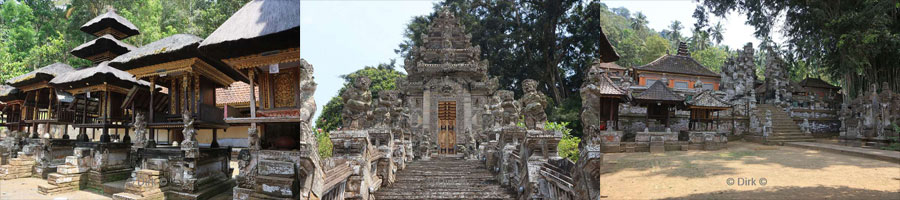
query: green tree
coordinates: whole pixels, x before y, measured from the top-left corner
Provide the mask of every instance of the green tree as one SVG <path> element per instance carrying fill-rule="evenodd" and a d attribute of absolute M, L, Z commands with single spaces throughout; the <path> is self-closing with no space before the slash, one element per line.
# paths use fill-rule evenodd
<path fill-rule="evenodd" d="M 704 15 L 723 16 L 730 12 L 738 12 L 747 15 L 747 24 L 754 26 L 756 36 L 763 39 L 770 38 L 773 27 L 781 27 L 787 44 L 786 52 L 792 53 L 796 60 L 812 61 L 824 69 L 817 76 L 829 77 L 844 85 L 850 97 L 854 97 L 871 84 L 886 82 L 895 90 L 900 89 L 900 64 L 900 25 L 900 4 L 895 1 L 816 1 L 794 0 L 701 0 L 696 12 Z"/>
<path fill-rule="evenodd" d="M 392 59 L 390 63 L 382 63 L 375 66 L 369 66 L 351 73 L 340 76 L 345 80 L 345 84 L 339 91 L 338 95 L 334 97 L 326 103 L 320 115 L 316 121 L 316 128 L 325 132 L 329 132 L 340 128 L 342 124 L 341 113 L 343 109 L 343 104 L 340 95 L 351 85 L 352 81 L 358 77 L 363 76 L 370 78 L 372 81 L 369 89 L 374 99 L 378 98 L 378 92 L 385 90 L 389 90 L 396 89 L 396 79 L 405 78 L 405 74 L 395 70 L 396 62 Z"/>

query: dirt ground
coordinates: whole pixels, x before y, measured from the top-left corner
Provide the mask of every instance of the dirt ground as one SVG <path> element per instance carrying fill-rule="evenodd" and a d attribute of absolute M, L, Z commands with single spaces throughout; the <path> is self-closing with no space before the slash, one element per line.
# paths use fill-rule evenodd
<path fill-rule="evenodd" d="M 35 178 L 19 178 L 21 179 L 5 180 L 0 180 L 0 200 L 42 200 L 46 199 L 61 200 L 109 200 L 111 197 L 88 191 L 76 191 L 50 196 L 46 196 L 38 193 L 37 185 L 40 184 L 47 183 L 46 180 Z M 221 200 L 232 199 L 232 192 L 230 191 L 213 197 L 212 200 Z M 235 169 L 233 175 L 235 177 L 238 173 L 236 161 L 231 161 L 230 166 Z"/>
<path fill-rule="evenodd" d="M 900 199 L 900 163 L 896 163 L 805 149 L 779 146 L 766 146 L 742 142 L 729 142 L 728 149 L 716 151 L 678 151 L 661 154 L 637 153 L 621 153 L 605 154 L 603 170 L 601 177 L 601 193 L 608 199 L 896 199 Z"/>

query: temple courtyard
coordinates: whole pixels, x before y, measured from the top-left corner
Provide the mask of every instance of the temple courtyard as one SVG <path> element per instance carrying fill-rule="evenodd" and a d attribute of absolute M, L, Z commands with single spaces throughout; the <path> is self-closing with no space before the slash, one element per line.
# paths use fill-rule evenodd
<path fill-rule="evenodd" d="M 737 141 L 728 143 L 728 148 L 716 151 L 669 151 L 657 154 L 641 153 L 617 153 L 605 154 L 601 178 L 601 194 L 610 199 L 683 199 L 806 199 L 812 196 L 825 197 L 832 199 L 900 199 L 900 163 L 883 161 L 835 153 L 784 146 L 769 146 Z M 734 181 L 731 185 L 727 184 L 730 177 Z"/>

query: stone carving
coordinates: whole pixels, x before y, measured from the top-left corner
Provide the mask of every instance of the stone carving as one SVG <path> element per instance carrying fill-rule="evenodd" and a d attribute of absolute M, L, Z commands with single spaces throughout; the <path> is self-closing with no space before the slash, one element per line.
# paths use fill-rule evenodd
<path fill-rule="evenodd" d="M 349 130 L 362 130 L 367 124 L 368 112 L 370 108 L 371 100 L 371 95 L 369 88 L 371 81 L 368 77 L 360 76 L 354 80 L 351 87 L 346 90 L 341 95 L 344 105 L 342 113 L 343 128 Z"/>
<path fill-rule="evenodd" d="M 772 103 L 782 107 L 783 108 L 787 108 L 792 99 L 791 93 L 788 89 L 790 84 L 790 80 L 786 71 L 786 64 L 777 54 L 771 47 L 767 49 L 768 53 L 766 57 L 766 68 L 765 72 L 766 82 L 766 99 L 773 99 Z"/>
<path fill-rule="evenodd" d="M 133 125 L 135 138 L 133 142 L 133 147 L 142 148 L 147 148 L 147 137 L 150 137 L 147 133 L 146 121 L 143 112 L 136 112 L 134 121 Z"/>
<path fill-rule="evenodd" d="M 518 102 L 514 99 L 514 95 L 512 91 L 506 90 L 499 90 L 497 92 L 499 96 L 501 101 L 500 106 L 502 110 L 501 121 L 501 126 L 515 126 L 518 121 L 519 116 L 519 106 Z"/>
<path fill-rule="evenodd" d="M 314 97 L 317 86 L 313 76 L 314 70 L 313 66 L 309 64 L 304 60 L 301 59 L 301 66 L 302 77 L 300 81 L 300 93 L 301 111 L 300 109 L 301 127 L 302 127 L 300 140 L 309 143 L 316 140 L 312 135 L 311 123 L 315 114 L 317 107 Z"/>
<path fill-rule="evenodd" d="M 195 121 L 192 116 L 190 111 L 184 110 L 182 115 L 184 123 L 184 128 L 182 132 L 184 139 L 180 145 L 181 149 L 185 151 L 185 158 L 199 158 L 199 148 L 198 143 L 196 137 L 197 131 L 194 127 L 194 123 Z"/>
<path fill-rule="evenodd" d="M 726 94 L 723 99 L 734 105 L 740 105 L 751 104 L 751 109 L 755 107 L 756 95 L 754 84 L 756 80 L 756 66 L 754 62 L 754 51 L 752 43 L 747 43 L 740 52 L 736 58 L 728 58 L 722 67 L 720 86 L 720 90 Z M 735 112 L 740 115 L 747 115 L 746 110 L 742 109 L 736 109 Z"/>
<path fill-rule="evenodd" d="M 522 111 L 525 121 L 525 125 L 528 130 L 543 130 L 544 124 L 547 120 L 545 109 L 547 105 L 547 100 L 546 96 L 537 90 L 537 81 L 530 79 L 525 79 L 522 84 L 525 95 L 519 100 L 523 106 Z"/>

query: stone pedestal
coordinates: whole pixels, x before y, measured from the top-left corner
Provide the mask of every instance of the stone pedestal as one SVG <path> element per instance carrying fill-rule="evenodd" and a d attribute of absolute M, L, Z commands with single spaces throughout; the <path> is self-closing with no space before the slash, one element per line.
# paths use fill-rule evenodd
<path fill-rule="evenodd" d="M 600 135 L 603 152 L 608 153 L 617 153 L 622 151 L 621 143 L 621 139 L 623 135 L 623 131 L 600 131 Z"/>
<path fill-rule="evenodd" d="M 42 184 L 38 185 L 38 192 L 44 195 L 52 195 L 79 190 L 83 187 L 86 181 L 84 177 L 85 173 L 90 169 L 90 165 L 92 158 L 90 155 L 90 149 L 82 148 L 76 148 L 74 151 L 73 156 L 66 156 L 65 164 L 57 166 L 57 172 L 48 175 L 47 184 Z"/>
<path fill-rule="evenodd" d="M 30 177 L 33 175 L 32 171 L 35 164 L 35 160 L 31 157 L 22 152 L 18 152 L 16 158 L 9 159 L 8 164 L 0 166 L 0 180 L 7 180 L 26 177 Z"/>
<path fill-rule="evenodd" d="M 348 180 L 344 196 L 349 199 L 368 199 L 371 192 L 377 191 L 380 187 L 382 183 L 382 179 L 377 175 L 379 166 L 375 163 L 385 156 L 371 144 L 368 130 L 351 130 L 349 131 L 335 131 L 330 133 L 333 146 L 333 156 L 331 160 L 336 163 L 345 162 L 349 163 L 353 171 Z"/>
<path fill-rule="evenodd" d="M 558 154 L 557 147 L 562 137 L 562 133 L 560 132 L 537 130 L 527 130 L 523 146 L 523 150 L 519 152 L 519 157 L 526 158 L 527 176 L 519 186 L 519 188 L 525 189 L 519 195 L 522 197 L 533 199 L 538 199 L 540 198 L 538 185 L 541 178 L 541 169 L 545 163 L 551 160 L 563 159 Z"/>
<path fill-rule="evenodd" d="M 112 195 L 114 200 L 161 200 L 165 199 L 165 194 L 161 191 L 160 171 L 143 169 L 135 171 L 135 178 L 127 182 L 125 186 L 125 192 Z"/>

